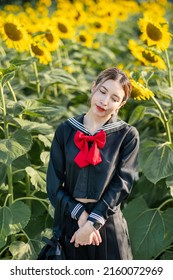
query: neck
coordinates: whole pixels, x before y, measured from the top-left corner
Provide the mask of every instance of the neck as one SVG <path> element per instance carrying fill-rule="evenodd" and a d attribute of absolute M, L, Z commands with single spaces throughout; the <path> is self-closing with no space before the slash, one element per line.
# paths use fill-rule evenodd
<path fill-rule="evenodd" d="M 91 110 L 89 110 L 84 117 L 84 124 L 87 129 L 92 133 L 94 133 L 109 120 L 111 116 L 107 116 L 106 118 L 102 118 L 98 116 L 97 118 L 97 116 L 92 114 Z"/>

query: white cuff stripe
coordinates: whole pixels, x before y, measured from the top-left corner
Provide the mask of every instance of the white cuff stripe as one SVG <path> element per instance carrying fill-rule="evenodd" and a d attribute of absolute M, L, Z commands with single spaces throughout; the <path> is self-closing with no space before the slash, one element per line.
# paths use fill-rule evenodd
<path fill-rule="evenodd" d="M 76 219 L 76 215 L 78 212 L 83 206 L 79 203 L 74 207 L 74 208 L 71 213 L 71 217 L 74 219 Z"/>
<path fill-rule="evenodd" d="M 101 223 L 103 225 L 105 222 L 104 218 L 101 216 L 93 212 L 88 216 L 95 219 Z"/>

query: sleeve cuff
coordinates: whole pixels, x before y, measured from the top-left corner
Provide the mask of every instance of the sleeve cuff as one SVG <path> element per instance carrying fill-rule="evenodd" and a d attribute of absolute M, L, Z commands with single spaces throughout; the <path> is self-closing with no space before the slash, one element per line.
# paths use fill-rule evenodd
<path fill-rule="evenodd" d="M 71 217 L 74 219 L 78 220 L 81 214 L 85 209 L 85 207 L 80 203 L 79 203 L 76 205 L 75 206 L 72 210 L 71 213 Z"/>
<path fill-rule="evenodd" d="M 94 212 L 91 212 L 89 216 L 88 215 L 88 220 L 94 222 L 94 223 L 97 222 L 101 224 L 103 226 L 105 223 L 105 219 L 101 216 L 98 214 Z"/>

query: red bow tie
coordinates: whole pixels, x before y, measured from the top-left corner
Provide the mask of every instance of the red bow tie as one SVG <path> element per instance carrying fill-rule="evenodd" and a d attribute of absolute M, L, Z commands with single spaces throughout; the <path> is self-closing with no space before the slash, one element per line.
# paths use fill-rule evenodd
<path fill-rule="evenodd" d="M 90 165 L 88 164 L 96 165 L 103 161 L 102 160 L 99 149 L 97 148 L 103 148 L 106 142 L 106 135 L 104 131 L 102 130 L 95 135 L 93 136 L 88 136 L 83 133 L 79 131 L 77 131 L 74 137 L 74 141 L 76 145 L 80 150 L 80 151 L 77 155 L 74 160 L 79 167 L 81 168 Z M 91 148 L 89 150 L 88 146 L 88 142 L 93 142 L 93 144 Z"/>

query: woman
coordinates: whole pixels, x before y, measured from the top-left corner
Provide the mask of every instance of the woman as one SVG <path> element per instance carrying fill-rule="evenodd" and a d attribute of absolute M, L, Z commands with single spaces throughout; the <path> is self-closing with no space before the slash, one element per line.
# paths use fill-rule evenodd
<path fill-rule="evenodd" d="M 108 68 L 100 73 L 95 82 L 92 82 L 90 107 L 87 113 L 69 119 L 62 123 L 56 130 L 51 149 L 49 165 L 47 175 L 47 190 L 49 199 L 54 207 L 58 196 L 58 192 L 63 192 L 64 197 L 66 196 L 70 197 L 64 213 L 64 227 L 62 237 L 62 242 L 66 253 L 67 259 L 77 260 L 78 259 L 110 259 L 115 260 L 128 259 L 132 259 L 132 254 L 129 239 L 127 225 L 120 209 L 121 204 L 128 196 L 132 188 L 134 176 L 136 169 L 138 149 L 139 147 L 139 136 L 136 128 L 117 118 L 118 110 L 125 104 L 131 93 L 132 87 L 128 78 L 125 73 L 116 68 Z"/>

